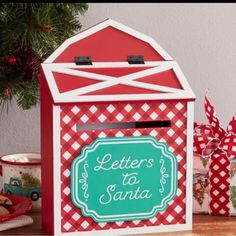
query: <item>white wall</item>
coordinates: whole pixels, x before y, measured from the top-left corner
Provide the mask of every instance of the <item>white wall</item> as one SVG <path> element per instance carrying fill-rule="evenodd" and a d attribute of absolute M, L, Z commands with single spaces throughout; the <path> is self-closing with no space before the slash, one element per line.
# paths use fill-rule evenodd
<path fill-rule="evenodd" d="M 215 106 L 224 127 L 232 116 L 234 112 L 236 113 L 236 19 L 236 4 L 220 3 L 215 4 L 207 3 L 140 3 L 91 3 L 87 12 L 82 20 L 83 29 L 91 26 L 107 18 L 111 18 L 119 22 L 127 25 L 154 38 L 179 64 L 192 87 L 197 97 L 195 109 L 195 120 L 203 122 L 206 122 L 203 106 L 203 100 L 206 89 L 209 89 L 209 98 Z M 0 155 L 13 152 L 34 151 L 39 151 L 40 143 L 39 121 L 40 117 L 39 108 L 33 109 L 29 111 L 20 111 L 14 103 L 7 114 L 0 114 Z"/>

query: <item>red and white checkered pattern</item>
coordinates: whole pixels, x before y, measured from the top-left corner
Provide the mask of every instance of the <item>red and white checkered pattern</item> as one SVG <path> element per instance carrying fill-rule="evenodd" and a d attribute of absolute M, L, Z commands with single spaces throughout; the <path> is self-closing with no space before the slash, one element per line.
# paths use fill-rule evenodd
<path fill-rule="evenodd" d="M 91 104 L 87 103 L 79 105 L 67 105 L 61 106 L 61 199 L 61 218 L 62 232 L 90 231 L 93 230 L 112 229 L 132 227 L 152 226 L 172 224 L 185 224 L 185 217 L 186 169 L 186 103 L 165 101 L 167 102 L 148 101 L 150 102 L 133 102 L 103 103 L 95 103 Z M 70 167 L 72 162 L 81 152 L 82 147 L 89 145 L 99 137 L 142 136 L 151 135 L 155 137 L 160 141 L 166 142 L 170 150 L 177 156 L 178 164 L 178 188 L 176 196 L 169 204 L 167 208 L 164 212 L 159 212 L 153 219 L 129 221 L 100 223 L 95 222 L 92 218 L 82 216 L 80 209 L 72 204 L 70 196 Z M 76 131 L 76 124 L 125 122 L 140 121 L 147 121 L 149 120 L 171 120 L 171 127 L 162 128 L 122 129 Z"/>
<path fill-rule="evenodd" d="M 227 132 L 231 133 L 236 134 L 236 114 L 235 114 L 229 123 L 227 128 Z"/>
<path fill-rule="evenodd" d="M 215 109 L 210 102 L 207 97 L 205 97 L 204 108 L 205 106 L 205 111 L 207 118 L 212 130 L 212 132 L 215 138 L 219 138 L 219 139 L 223 138 L 226 132 L 223 128 L 219 119 L 216 115 Z"/>
<path fill-rule="evenodd" d="M 210 167 L 209 165 L 210 171 L 209 175 L 210 185 L 210 214 L 219 215 L 223 215 L 227 216 L 229 215 L 230 205 L 230 187 L 229 189 L 230 183 L 230 163 L 229 159 L 226 154 L 219 150 L 212 155 L 211 154 Z"/>
<path fill-rule="evenodd" d="M 210 210 L 209 214 L 220 215 L 230 215 L 230 159 L 236 156 L 236 114 L 229 123 L 226 132 L 222 127 L 220 121 L 216 115 L 215 109 L 207 98 L 206 96 L 204 105 L 205 109 L 205 112 L 209 122 L 209 125 L 194 123 L 194 152 L 201 156 L 210 156 L 209 174 L 210 178 Z"/>

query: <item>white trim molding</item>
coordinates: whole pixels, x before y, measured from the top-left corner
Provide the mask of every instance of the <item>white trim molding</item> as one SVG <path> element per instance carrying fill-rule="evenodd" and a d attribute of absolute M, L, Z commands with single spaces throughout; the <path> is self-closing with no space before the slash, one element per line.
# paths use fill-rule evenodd
<path fill-rule="evenodd" d="M 118 77 L 110 76 L 93 72 L 88 72 L 80 70 L 81 69 L 88 68 L 88 66 L 72 66 L 71 63 L 64 63 L 61 65 L 60 63 L 42 64 L 43 69 L 51 92 L 55 103 L 70 102 L 114 101 L 137 100 L 145 100 L 178 99 L 195 99 L 195 96 L 184 75 L 176 61 L 163 62 L 165 63 L 157 62 L 151 62 L 145 65 L 142 64 L 143 70 Z M 96 84 L 88 85 L 83 87 L 60 93 L 54 78 L 53 72 L 76 76 L 98 81 Z M 161 85 L 138 81 L 137 79 L 152 75 L 157 75 L 160 73 L 171 69 L 175 74 L 182 88 L 179 89 Z M 100 95 L 87 95 L 87 93 L 95 92 L 101 89 L 107 88 L 119 84 L 126 85 L 132 87 L 147 89 L 154 91 L 157 93 L 124 94 Z M 122 62 L 104 62 L 102 63 L 97 63 L 89 67 L 94 69 L 99 68 L 114 68 L 133 67 L 132 65 Z"/>

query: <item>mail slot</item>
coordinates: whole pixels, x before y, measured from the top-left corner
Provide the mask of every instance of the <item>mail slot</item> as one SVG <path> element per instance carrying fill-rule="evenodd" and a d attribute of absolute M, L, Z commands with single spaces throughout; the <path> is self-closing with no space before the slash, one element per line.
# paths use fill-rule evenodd
<path fill-rule="evenodd" d="M 48 233 L 58 235 L 121 235 L 181 230 L 189 230 L 192 226 L 192 152 L 193 108 L 195 96 L 177 62 L 159 45 L 151 38 L 115 21 L 108 19 L 68 39 L 42 63 L 41 76 L 41 145 L 42 167 L 42 219 L 43 229 Z"/>

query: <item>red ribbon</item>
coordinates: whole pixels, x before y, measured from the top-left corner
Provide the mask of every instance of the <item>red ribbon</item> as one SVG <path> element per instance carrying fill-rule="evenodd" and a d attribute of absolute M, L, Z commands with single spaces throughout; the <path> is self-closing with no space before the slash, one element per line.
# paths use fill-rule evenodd
<path fill-rule="evenodd" d="M 236 113 L 233 117 L 229 123 L 226 130 L 222 127 L 221 123 L 217 116 L 214 108 L 210 102 L 206 96 L 204 105 L 205 111 L 209 124 L 194 123 L 194 152 L 199 155 L 203 157 L 210 157 L 209 171 L 210 193 L 210 214 L 229 215 L 230 191 L 230 159 L 236 157 Z"/>
<path fill-rule="evenodd" d="M 211 104 L 209 100 L 205 96 L 205 104 L 204 102 L 205 111 L 209 124 L 209 125 L 197 123 L 194 123 L 194 152 L 202 156 L 208 156 L 214 154 L 214 152 L 220 152 L 226 154 L 228 158 L 236 157 L 236 113 L 233 117 L 229 123 L 226 132 L 222 127 L 220 122 L 217 116 L 214 108 Z"/>

